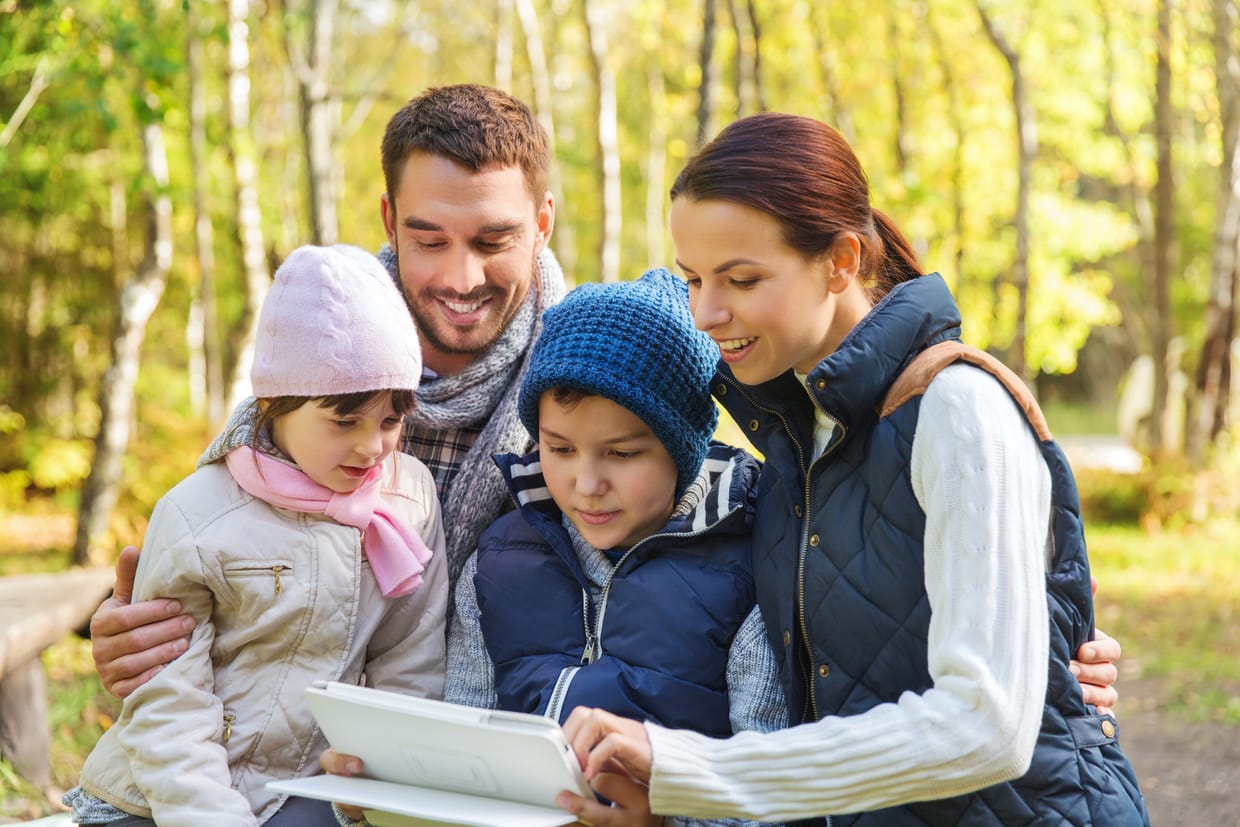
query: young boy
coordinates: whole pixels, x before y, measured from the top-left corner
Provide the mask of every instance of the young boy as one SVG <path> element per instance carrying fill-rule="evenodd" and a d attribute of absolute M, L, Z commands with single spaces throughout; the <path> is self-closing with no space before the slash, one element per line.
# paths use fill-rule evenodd
<path fill-rule="evenodd" d="M 710 441 L 718 418 L 709 388 L 719 352 L 711 339 L 693 327 L 684 282 L 663 270 L 653 270 L 631 283 L 581 285 L 546 313 L 519 399 L 521 420 L 538 443 L 535 453 L 496 457 L 518 508 L 496 520 L 483 534 L 457 585 L 455 622 L 451 626 L 445 699 L 459 703 L 542 714 L 564 721 L 576 705 L 601 707 L 622 716 L 723 735 L 746 729 L 771 730 L 783 726 L 787 716 L 755 600 L 749 534 L 759 464 L 742 450 Z"/>

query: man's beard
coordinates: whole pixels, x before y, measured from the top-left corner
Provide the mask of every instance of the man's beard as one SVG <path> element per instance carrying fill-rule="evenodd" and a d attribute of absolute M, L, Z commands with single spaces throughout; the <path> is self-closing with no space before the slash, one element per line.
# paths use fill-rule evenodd
<path fill-rule="evenodd" d="M 463 296 L 452 292 L 432 293 L 426 290 L 421 295 L 429 299 L 424 310 L 407 290 L 400 275 L 399 248 L 392 246 L 398 278 L 406 305 L 415 323 L 420 338 L 424 345 L 445 354 L 477 356 L 489 349 L 501 336 L 524 302 L 530 289 L 537 289 L 534 285 L 538 272 L 536 255 L 530 260 L 531 277 L 525 291 L 515 297 L 508 307 L 489 311 L 480 323 L 470 328 L 469 333 L 462 337 L 458 336 L 456 342 L 447 340 L 437 325 L 443 325 L 452 331 L 452 326 L 444 320 L 435 306 L 441 297 L 464 305 L 485 299 L 495 303 L 504 299 L 505 292 L 489 285 L 484 285 Z M 497 324 L 492 325 L 495 312 L 502 312 L 503 316 Z M 486 331 L 482 341 L 474 340 L 473 334 Z"/>

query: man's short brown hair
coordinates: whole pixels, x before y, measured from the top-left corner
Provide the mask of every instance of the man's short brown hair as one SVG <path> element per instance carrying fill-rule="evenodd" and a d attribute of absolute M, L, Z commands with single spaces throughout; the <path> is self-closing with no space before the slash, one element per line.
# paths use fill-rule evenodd
<path fill-rule="evenodd" d="M 520 166 L 527 188 L 537 205 L 546 191 L 550 154 L 547 135 L 527 105 L 500 90 L 477 84 L 461 84 L 429 88 L 405 104 L 388 122 L 382 142 L 381 161 L 389 200 L 395 204 L 395 193 L 404 164 L 411 154 L 419 151 L 447 158 L 475 172 L 492 167 Z"/>

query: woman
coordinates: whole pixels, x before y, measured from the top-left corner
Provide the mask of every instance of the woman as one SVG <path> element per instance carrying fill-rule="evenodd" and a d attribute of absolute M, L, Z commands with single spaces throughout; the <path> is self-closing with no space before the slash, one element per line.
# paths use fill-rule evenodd
<path fill-rule="evenodd" d="M 960 316 L 940 275 L 924 275 L 900 230 L 869 203 L 868 182 L 852 151 L 833 129 L 811 119 L 765 112 L 733 123 L 689 162 L 672 189 L 671 229 L 696 325 L 715 338 L 722 356 L 714 392 L 765 456 L 753 545 L 759 600 L 787 697 L 791 729 L 719 739 L 627 721 L 597 710 L 577 710 L 565 727 L 591 779 L 621 768 L 648 788 L 654 813 L 816 823 L 849 824 L 1149 824 L 1132 769 L 1118 748 L 1115 720 L 1083 702 L 1068 659 L 1093 633 L 1088 568 L 1072 475 L 1026 390 L 1000 365 L 959 345 Z M 618 812 L 566 794 L 560 805 L 596 826 L 620 822 Z M 936 345 L 929 363 L 912 359 Z"/>

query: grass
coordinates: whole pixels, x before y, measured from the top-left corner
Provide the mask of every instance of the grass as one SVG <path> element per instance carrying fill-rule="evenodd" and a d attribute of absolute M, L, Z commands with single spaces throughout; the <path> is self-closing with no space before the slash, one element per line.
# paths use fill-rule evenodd
<path fill-rule="evenodd" d="M 1119 639 L 1125 648 L 1121 664 L 1123 677 L 1152 678 L 1160 696 L 1146 700 L 1185 720 L 1210 721 L 1240 727 L 1240 621 L 1240 521 L 1220 521 L 1187 529 L 1149 533 L 1126 526 L 1090 525 L 1087 529 L 1093 571 L 1101 582 L 1097 603 L 1098 626 Z M 103 692 L 92 669 L 89 642 L 69 635 L 42 655 L 49 686 L 54 785 L 64 790 L 74 785 L 86 753 L 119 711 L 119 703 Z M 32 818 L 52 812 L 56 807 L 0 761 L 0 817 Z M 8 545 L 0 548 L 0 573 L 34 569 L 41 559 L 44 569 L 63 567 L 64 550 L 40 554 Z"/>
<path fill-rule="evenodd" d="M 1161 697 L 1152 700 L 1173 713 L 1188 720 L 1220 722 L 1240 726 L 1240 572 L 1240 521 L 1217 521 L 1201 526 L 1150 534 L 1131 527 L 1091 527 L 1087 529 L 1092 569 L 1100 584 L 1096 613 L 1098 626 L 1119 639 L 1124 647 L 1123 674 L 1156 679 Z"/>

